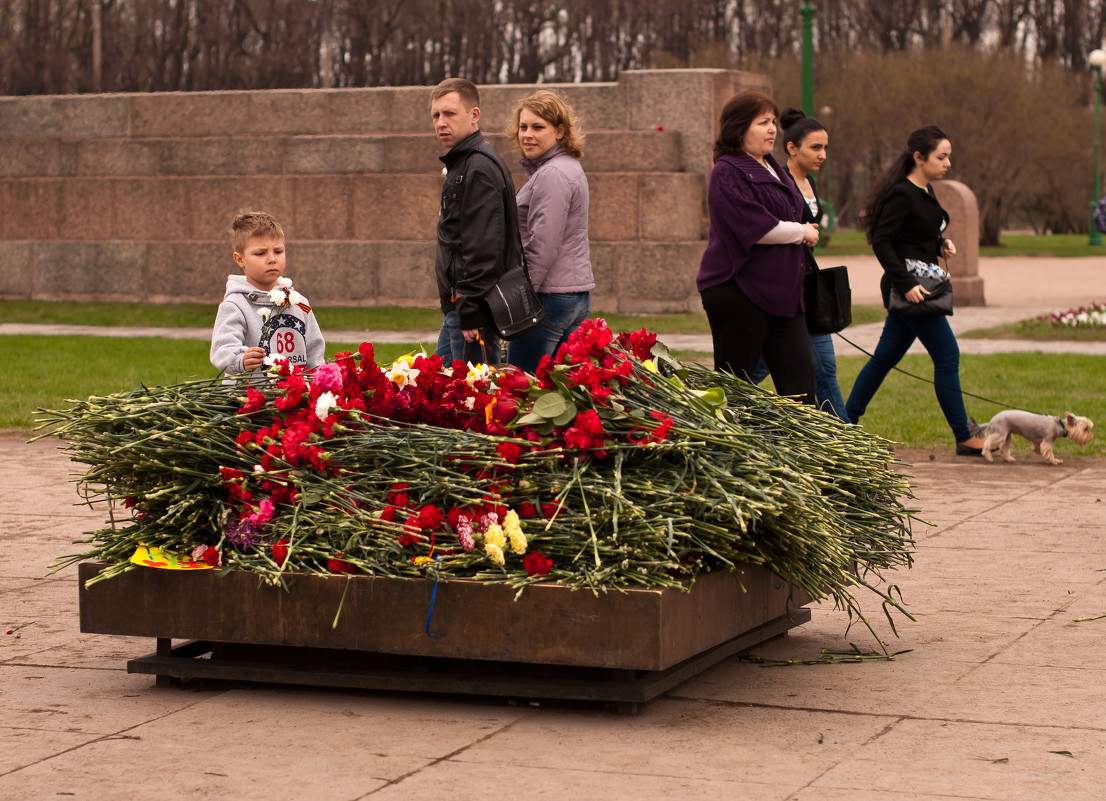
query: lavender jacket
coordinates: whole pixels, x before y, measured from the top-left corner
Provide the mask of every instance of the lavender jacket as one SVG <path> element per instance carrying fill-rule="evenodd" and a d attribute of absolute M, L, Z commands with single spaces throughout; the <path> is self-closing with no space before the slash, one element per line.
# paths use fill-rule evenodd
<path fill-rule="evenodd" d="M 588 217 L 589 195 L 587 180 L 578 159 L 564 152 L 560 145 L 556 145 L 535 160 L 524 158 L 520 161 L 530 178 L 518 191 L 516 196 L 521 236 L 530 277 L 536 293 L 565 293 L 589 291 L 596 286 L 592 273 L 588 233 Z"/>
<path fill-rule="evenodd" d="M 802 245 L 757 245 L 758 241 L 781 221 L 801 222 L 804 202 L 793 182 L 787 178 L 784 168 L 769 154 L 765 159 L 781 178 L 773 177 L 756 159 L 742 155 L 723 155 L 715 164 L 710 177 L 707 202 L 710 224 L 708 243 L 703 255 L 696 282 L 699 291 L 734 281 L 745 295 L 767 314 L 792 318 L 803 310 L 804 255 Z"/>

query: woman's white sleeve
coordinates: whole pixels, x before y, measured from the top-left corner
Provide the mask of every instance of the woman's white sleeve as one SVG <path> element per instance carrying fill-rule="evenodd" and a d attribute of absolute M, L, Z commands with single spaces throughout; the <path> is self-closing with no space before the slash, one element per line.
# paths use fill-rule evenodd
<path fill-rule="evenodd" d="M 802 243 L 804 234 L 804 228 L 802 223 L 782 220 L 760 239 L 756 244 L 765 245 L 796 244 Z"/>

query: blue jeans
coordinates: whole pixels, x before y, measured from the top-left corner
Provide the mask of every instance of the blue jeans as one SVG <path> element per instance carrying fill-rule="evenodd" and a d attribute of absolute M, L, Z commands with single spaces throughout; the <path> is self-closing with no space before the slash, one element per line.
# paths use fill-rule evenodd
<path fill-rule="evenodd" d="M 489 325 L 483 328 L 484 345 L 482 349 L 480 342 L 470 343 L 465 341 L 460 324 L 458 313 L 454 310 L 445 314 L 436 345 L 435 354 L 441 357 L 446 367 L 456 360 L 477 363 L 496 364 L 500 363 L 499 342 L 494 330 Z"/>
<path fill-rule="evenodd" d="M 590 292 L 571 293 L 537 293 L 545 313 L 544 321 L 508 344 L 508 362 L 530 373 L 535 372 L 543 355 L 553 356 L 557 350 L 590 314 Z"/>
<path fill-rule="evenodd" d="M 888 373 L 902 358 L 916 339 L 924 346 L 933 361 L 935 393 L 940 406 L 957 442 L 962 442 L 971 438 L 960 386 L 959 371 L 959 347 L 946 316 L 909 317 L 888 312 L 882 333 L 873 356 L 857 376 L 846 405 L 846 412 L 850 421 L 857 424 Z"/>
<path fill-rule="evenodd" d="M 813 357 L 816 388 L 816 403 L 819 408 L 848 422 L 845 410 L 845 403 L 838 384 L 835 352 L 831 335 L 817 335 L 810 337 Z M 770 373 L 762 356 L 759 360 L 752 375 L 752 383 L 759 384 Z"/>

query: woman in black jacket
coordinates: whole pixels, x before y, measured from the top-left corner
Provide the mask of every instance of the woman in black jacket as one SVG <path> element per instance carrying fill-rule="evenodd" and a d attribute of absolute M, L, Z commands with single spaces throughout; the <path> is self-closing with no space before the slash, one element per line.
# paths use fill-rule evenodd
<path fill-rule="evenodd" d="M 869 198 L 862 221 L 869 241 L 884 271 L 881 284 L 884 307 L 888 307 L 891 286 L 911 303 L 921 302 L 928 293 L 917 278 L 944 274 L 937 259 L 956 253 L 952 242 L 942 236 L 950 218 L 937 200 L 929 182 L 943 178 L 950 166 L 951 144 L 946 134 L 936 126 L 927 126 L 911 133 L 905 150 L 877 182 Z M 850 421 L 857 424 L 890 369 L 896 366 L 917 338 L 934 362 L 934 383 L 937 400 L 954 435 L 958 455 L 981 455 L 983 440 L 970 431 L 960 386 L 958 345 L 946 315 L 908 316 L 889 311 L 875 353 L 858 375 L 845 407 Z"/>

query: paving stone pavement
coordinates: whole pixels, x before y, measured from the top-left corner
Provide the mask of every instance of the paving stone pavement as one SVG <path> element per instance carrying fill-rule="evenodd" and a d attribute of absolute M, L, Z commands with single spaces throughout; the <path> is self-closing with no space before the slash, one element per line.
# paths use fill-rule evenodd
<path fill-rule="evenodd" d="M 1106 774 L 1106 670 L 1102 646 L 1106 620 L 1073 621 L 1106 613 L 1106 461 L 1059 448 L 1066 463 L 1051 468 L 1019 450 L 1020 462 L 1010 465 L 923 451 L 902 452 L 926 526 L 918 526 L 916 565 L 888 576 L 900 588 L 918 622 L 899 619 L 897 639 L 872 603 L 867 614 L 892 651 L 906 651 L 891 661 L 765 667 L 732 657 L 647 705 L 639 717 L 623 717 L 602 706 L 548 702 L 537 705 L 461 697 L 218 683 L 158 689 L 150 676 L 126 674 L 125 660 L 153 651 L 151 640 L 79 633 L 75 569 L 45 576 L 52 559 L 78 549 L 70 542 L 103 522 L 102 513 L 74 504 L 73 467 L 51 441 L 27 443 L 13 435 L 0 435 L 7 458 L 0 465 L 0 633 L 0 683 L 0 799 L 301 799 L 345 801 L 370 798 L 673 799 L 843 801 L 1100 799 Z M 771 659 L 811 660 L 829 650 L 876 647 L 871 635 L 840 612 L 820 604 L 810 622 L 753 651 Z"/>

